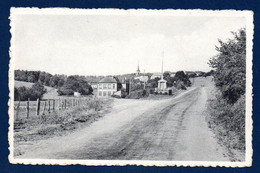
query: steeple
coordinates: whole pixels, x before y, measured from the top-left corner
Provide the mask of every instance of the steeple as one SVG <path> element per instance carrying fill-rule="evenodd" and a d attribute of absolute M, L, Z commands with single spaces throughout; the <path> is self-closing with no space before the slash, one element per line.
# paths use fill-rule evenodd
<path fill-rule="evenodd" d="M 140 73 L 139 62 L 138 60 L 138 65 L 136 73 L 136 75 L 137 77 Z"/>

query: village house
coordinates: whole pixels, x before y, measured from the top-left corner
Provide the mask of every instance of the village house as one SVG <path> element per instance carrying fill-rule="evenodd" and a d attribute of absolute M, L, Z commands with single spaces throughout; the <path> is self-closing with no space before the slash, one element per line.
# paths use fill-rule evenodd
<path fill-rule="evenodd" d="M 118 84 L 116 79 L 112 77 L 106 77 L 102 79 L 98 82 L 97 92 L 97 96 L 100 97 L 108 97 L 112 96 L 116 91 L 117 93 L 118 88 Z"/>
<path fill-rule="evenodd" d="M 162 72 L 157 72 L 153 73 L 154 74 L 150 77 L 152 78 L 150 79 L 161 78 L 162 74 Z"/>

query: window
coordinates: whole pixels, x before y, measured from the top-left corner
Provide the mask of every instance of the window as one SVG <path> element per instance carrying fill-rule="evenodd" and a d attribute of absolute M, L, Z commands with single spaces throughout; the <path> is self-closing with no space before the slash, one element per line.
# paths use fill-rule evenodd
<path fill-rule="evenodd" d="M 108 84 L 108 89 L 111 89 L 111 84 Z"/>
<path fill-rule="evenodd" d="M 115 89 L 115 84 L 113 84 L 113 89 Z"/>
<path fill-rule="evenodd" d="M 108 91 L 108 96 L 111 96 L 111 91 Z"/>
<path fill-rule="evenodd" d="M 103 84 L 103 89 L 106 89 L 107 88 L 107 84 Z"/>
<path fill-rule="evenodd" d="M 99 95 L 100 96 L 102 96 L 102 92 L 100 90 Z"/>
<path fill-rule="evenodd" d="M 104 96 L 106 96 L 106 92 L 104 90 L 103 95 Z"/>
<path fill-rule="evenodd" d="M 102 89 L 102 84 L 99 84 L 99 89 Z"/>

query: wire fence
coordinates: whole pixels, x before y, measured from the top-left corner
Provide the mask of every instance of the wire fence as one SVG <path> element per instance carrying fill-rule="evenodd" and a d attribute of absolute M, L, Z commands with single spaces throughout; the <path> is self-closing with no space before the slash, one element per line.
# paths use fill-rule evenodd
<path fill-rule="evenodd" d="M 35 101 L 30 101 L 30 98 L 26 101 L 15 101 L 14 104 L 14 112 L 15 120 L 17 120 L 25 118 L 31 118 L 29 117 L 44 115 L 63 110 L 81 106 L 85 101 L 88 101 L 92 99 L 96 99 L 96 97 L 92 97 L 94 98 L 69 98 L 49 99 L 38 99 Z"/>

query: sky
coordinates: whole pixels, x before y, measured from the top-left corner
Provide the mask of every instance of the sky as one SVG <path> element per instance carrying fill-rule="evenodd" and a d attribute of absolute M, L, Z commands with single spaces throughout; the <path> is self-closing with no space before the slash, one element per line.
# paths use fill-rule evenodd
<path fill-rule="evenodd" d="M 54 74 L 77 75 L 114 75 L 130 73 L 135 73 L 139 61 L 140 68 L 141 72 L 161 72 L 162 54 L 164 54 L 164 70 L 174 72 L 179 70 L 190 71 L 200 70 L 205 71 L 211 70 L 207 63 L 210 58 L 217 54 L 215 47 L 218 43 L 218 39 L 225 40 L 232 37 L 231 31 L 236 31 L 245 26 L 245 17 L 181 16 L 161 16 L 109 15 L 42 15 L 20 14 L 15 16 L 15 35 L 14 39 L 15 59 L 15 69 L 44 71 Z"/>

